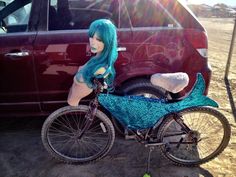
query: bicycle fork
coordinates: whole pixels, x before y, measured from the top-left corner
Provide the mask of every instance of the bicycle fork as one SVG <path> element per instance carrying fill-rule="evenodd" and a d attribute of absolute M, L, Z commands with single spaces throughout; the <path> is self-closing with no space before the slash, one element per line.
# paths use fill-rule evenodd
<path fill-rule="evenodd" d="M 85 116 L 85 121 L 86 119 L 85 125 L 80 132 L 78 136 L 78 139 L 80 139 L 83 135 L 85 132 L 86 131 L 89 129 L 92 124 L 93 121 L 96 113 L 97 112 L 98 102 L 97 98 L 95 98 L 91 103 L 90 101 L 89 108 L 89 109 Z"/>

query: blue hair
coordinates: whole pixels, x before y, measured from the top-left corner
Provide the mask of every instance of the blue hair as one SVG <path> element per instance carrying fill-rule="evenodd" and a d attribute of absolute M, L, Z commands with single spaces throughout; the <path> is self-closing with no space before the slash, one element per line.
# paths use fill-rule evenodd
<path fill-rule="evenodd" d="M 93 37 L 95 32 L 104 44 L 104 48 L 100 55 L 91 57 L 90 59 L 83 68 L 81 72 L 85 83 L 91 88 L 95 88 L 94 87 L 92 79 L 96 77 L 97 78 L 102 77 L 100 76 L 95 75 L 95 73 L 99 68 L 104 67 L 106 68 L 106 72 L 102 76 L 108 75 L 105 79 L 106 83 L 108 84 L 109 88 L 113 86 L 113 83 L 115 76 L 116 73 L 114 68 L 114 64 L 118 56 L 117 47 L 117 37 L 116 28 L 115 26 L 110 20 L 106 19 L 100 19 L 93 22 L 92 22 L 89 28 L 89 32 L 88 33 L 89 37 Z"/>

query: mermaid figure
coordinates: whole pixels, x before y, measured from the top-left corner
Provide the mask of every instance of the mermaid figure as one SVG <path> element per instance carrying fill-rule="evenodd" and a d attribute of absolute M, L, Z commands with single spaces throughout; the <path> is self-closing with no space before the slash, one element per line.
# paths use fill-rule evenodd
<path fill-rule="evenodd" d="M 78 106 L 80 100 L 91 93 L 96 86 L 93 82 L 93 78 L 104 78 L 105 82 L 108 86 L 108 90 L 112 90 L 114 78 L 116 73 L 114 68 L 114 64 L 117 59 L 118 55 L 117 50 L 117 37 L 116 28 L 114 24 L 110 20 L 106 19 L 99 19 L 91 23 L 88 34 L 89 36 L 89 41 L 91 52 L 96 56 L 91 57 L 89 61 L 84 65 L 79 67 L 78 71 L 74 77 L 72 86 L 69 93 L 67 101 L 70 106 Z"/>

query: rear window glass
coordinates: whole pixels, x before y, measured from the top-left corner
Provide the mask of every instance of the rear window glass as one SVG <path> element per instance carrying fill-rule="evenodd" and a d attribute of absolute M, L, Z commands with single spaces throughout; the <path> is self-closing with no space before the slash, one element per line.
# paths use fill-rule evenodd
<path fill-rule="evenodd" d="M 125 0 L 125 4 L 127 9 L 129 13 L 133 28 L 134 27 L 158 27 L 167 26 L 171 27 L 176 26 L 174 22 L 163 9 L 159 6 L 158 1 L 154 0 L 135 0 L 129 1 L 131 0 Z"/>
<path fill-rule="evenodd" d="M 98 19 L 104 18 L 109 19 L 115 23 L 117 26 L 118 14 L 117 16 L 118 11 L 117 0 L 112 1 L 110 0 L 55 0 L 51 0 L 49 7 L 49 30 L 54 30 L 77 29 L 88 29 L 90 24 L 95 20 Z"/>

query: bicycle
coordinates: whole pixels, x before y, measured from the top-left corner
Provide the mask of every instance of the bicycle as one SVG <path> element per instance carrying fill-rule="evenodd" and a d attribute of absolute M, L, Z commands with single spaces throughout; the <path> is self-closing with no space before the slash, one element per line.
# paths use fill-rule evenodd
<path fill-rule="evenodd" d="M 213 100 L 203 95 L 205 87 L 204 80 L 201 74 L 198 74 L 196 82 L 190 94 L 185 98 L 179 101 L 169 101 L 165 99 L 152 99 L 136 96 L 119 96 L 111 94 L 102 93 L 103 89 L 103 83 L 95 79 L 94 81 L 97 86 L 95 90 L 95 98 L 91 101 L 89 105 L 80 105 L 76 107 L 67 106 L 59 109 L 52 113 L 45 121 L 42 128 L 42 141 L 45 148 L 54 158 L 67 163 L 83 164 L 98 160 L 106 156 L 112 147 L 115 139 L 115 129 L 108 115 L 107 111 L 123 125 L 129 129 L 138 141 L 151 149 L 157 146 L 161 149 L 162 154 L 169 160 L 178 165 L 187 166 L 196 166 L 207 162 L 213 159 L 221 153 L 227 146 L 229 142 L 231 131 L 229 123 L 225 116 L 214 108 L 219 105 Z M 141 108 L 146 110 L 139 111 Z"/>

